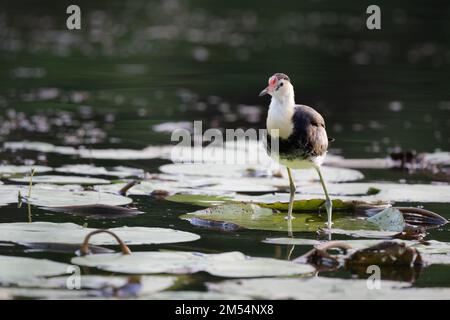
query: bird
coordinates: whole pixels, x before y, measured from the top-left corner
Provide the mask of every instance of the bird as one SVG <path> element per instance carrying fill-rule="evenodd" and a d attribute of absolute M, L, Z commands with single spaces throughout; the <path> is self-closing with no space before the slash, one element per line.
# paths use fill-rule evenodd
<path fill-rule="evenodd" d="M 309 106 L 296 104 L 295 99 L 294 88 L 289 77 L 283 73 L 276 73 L 268 79 L 268 86 L 260 92 L 259 96 L 270 95 L 271 99 L 266 121 L 267 134 L 267 138 L 265 142 L 266 149 L 270 156 L 286 167 L 289 179 L 290 187 L 290 199 L 288 209 L 288 215 L 286 218 L 290 221 L 294 218 L 292 213 L 296 189 L 292 176 L 291 170 L 296 169 L 305 169 L 314 168 L 317 172 L 326 198 L 325 205 L 327 213 L 327 226 L 331 229 L 332 221 L 332 201 L 329 195 L 326 184 L 321 171 L 321 166 L 325 159 L 327 153 L 329 142 L 335 140 L 328 138 L 325 126 L 325 121 L 321 114 Z M 278 149 L 274 152 L 273 141 L 278 143 Z"/>

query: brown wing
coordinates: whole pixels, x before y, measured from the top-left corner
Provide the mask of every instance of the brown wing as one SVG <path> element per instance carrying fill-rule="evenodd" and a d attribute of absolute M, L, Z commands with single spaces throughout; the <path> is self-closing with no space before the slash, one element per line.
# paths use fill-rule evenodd
<path fill-rule="evenodd" d="M 292 137 L 298 143 L 298 147 L 304 150 L 305 153 L 312 156 L 318 156 L 322 155 L 327 151 L 328 145 L 328 139 L 325 127 L 325 122 L 322 116 L 315 110 L 309 106 L 301 105 L 296 105 L 295 111 L 293 116 L 294 130 Z"/>

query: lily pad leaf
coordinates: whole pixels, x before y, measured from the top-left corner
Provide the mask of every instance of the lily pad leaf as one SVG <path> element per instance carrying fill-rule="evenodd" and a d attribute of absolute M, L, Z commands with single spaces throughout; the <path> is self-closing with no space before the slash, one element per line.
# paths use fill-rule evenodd
<path fill-rule="evenodd" d="M 32 169 L 36 173 L 40 173 L 49 172 L 53 170 L 51 167 L 36 165 L 0 165 L 0 174 L 21 174 L 30 173 Z"/>
<path fill-rule="evenodd" d="M 103 218 L 115 219 L 117 218 L 135 216 L 144 212 L 138 210 L 134 208 L 130 208 L 117 206 L 106 205 L 100 204 L 95 205 L 70 206 L 56 207 L 42 207 L 42 209 L 54 212 L 60 212 L 74 215 L 100 219 Z"/>
<path fill-rule="evenodd" d="M 25 257 L 9 256 L 0 256 L 0 282 L 3 284 L 9 284 L 21 280 L 33 280 L 39 277 L 54 276 L 68 273 L 70 265 L 68 264 L 56 262 L 45 259 L 37 259 Z"/>
<path fill-rule="evenodd" d="M 139 299 L 164 300 L 248 300 L 252 298 L 243 295 L 233 294 L 228 294 L 216 292 L 208 291 L 188 291 L 178 290 L 176 291 L 163 291 L 146 296 L 139 297 Z"/>
<path fill-rule="evenodd" d="M 94 175 L 113 176 L 123 178 L 133 176 L 142 176 L 144 172 L 142 169 L 138 169 L 126 167 L 114 167 L 111 171 L 103 167 L 97 167 L 93 165 L 81 164 L 74 164 L 70 165 L 65 165 L 54 170 L 58 172 L 65 173 L 87 175 Z"/>
<path fill-rule="evenodd" d="M 403 215 L 398 209 L 390 207 L 392 208 L 387 208 L 366 220 L 378 226 L 379 229 L 385 231 L 395 231 L 399 232 L 403 231 L 406 226 L 405 219 L 404 221 Z"/>
<path fill-rule="evenodd" d="M 270 258 L 263 258 L 249 257 L 239 252 L 229 252 L 218 254 L 206 254 L 195 252 L 134 252 L 131 254 L 106 254 L 90 255 L 73 258 L 71 262 L 80 266 L 95 267 L 101 270 L 131 274 L 142 274 L 163 273 L 186 274 L 203 271 L 219 277 L 248 277 L 281 276 L 305 274 L 311 274 L 315 269 L 311 266 L 298 264 L 288 261 L 279 260 Z"/>
<path fill-rule="evenodd" d="M 402 243 L 412 248 L 416 249 L 425 256 L 438 255 L 445 255 L 450 254 L 450 243 L 433 240 L 429 240 L 424 242 L 408 240 L 390 239 L 390 242 Z M 285 245 L 317 245 L 327 242 L 310 239 L 294 238 L 269 238 L 263 241 L 265 243 Z M 386 242 L 386 239 L 352 239 L 350 240 L 340 240 L 338 241 L 350 245 L 352 249 L 359 250 L 364 249 L 378 245 L 381 243 Z"/>
<path fill-rule="evenodd" d="M 94 191 L 77 191 L 55 190 L 51 190 L 41 189 L 32 187 L 31 197 L 25 196 L 28 192 L 28 188 L 22 188 L 21 191 L 23 198 L 22 200 L 32 205 L 43 207 L 57 207 L 70 206 L 93 205 L 112 205 L 117 206 L 130 204 L 133 200 L 130 198 L 113 194 Z"/>
<path fill-rule="evenodd" d="M 132 277 L 120 276 L 83 275 L 80 279 L 78 290 L 71 290 L 67 288 L 68 277 L 59 277 L 19 280 L 12 283 L 16 288 L 0 288 L 0 293 L 4 292 L 14 297 L 44 298 L 48 299 L 95 298 L 99 298 L 103 299 L 108 298 L 133 298 L 151 295 L 163 290 L 169 289 L 177 283 L 178 278 L 173 276 L 130 276 Z M 75 291 L 75 295 L 70 294 Z"/>
<path fill-rule="evenodd" d="M 33 183 L 38 183 L 61 184 L 76 184 L 85 185 L 104 184 L 108 184 L 111 182 L 108 180 L 97 178 L 88 177 L 74 176 L 69 176 L 47 175 L 42 175 L 40 176 L 35 176 L 31 179 Z M 26 176 L 19 178 L 11 178 L 8 180 L 15 182 L 26 183 L 30 183 L 30 177 Z"/>
<path fill-rule="evenodd" d="M 46 153 L 57 153 L 69 155 L 73 155 L 77 153 L 76 149 L 72 147 L 63 147 L 55 146 L 51 144 L 43 142 L 33 141 L 22 141 L 14 142 L 16 141 L 4 142 L 4 148 L 12 150 L 28 150 Z"/>
<path fill-rule="evenodd" d="M 31 222 L 33 223 L 6 223 L 0 224 L 0 241 L 6 241 L 18 243 L 42 243 L 81 244 L 86 235 L 97 229 L 87 228 L 71 223 Z M 201 237 L 193 233 L 163 228 L 131 227 L 120 227 L 108 229 L 118 235 L 126 244 L 133 245 L 153 244 L 187 242 L 196 240 Z M 116 243 L 114 239 L 104 234 L 100 234 L 92 239 L 90 243 L 93 245 L 112 245 Z"/>
<path fill-rule="evenodd" d="M 166 200 L 175 202 L 184 203 L 194 204 L 200 206 L 206 207 L 219 205 L 223 204 L 232 200 L 234 194 L 214 196 L 209 195 L 197 194 L 186 194 L 176 194 L 166 197 Z"/>
<path fill-rule="evenodd" d="M 327 187 L 331 197 L 338 196 L 340 199 L 347 200 L 351 199 L 365 201 L 384 201 L 407 202 L 437 202 L 446 203 L 450 202 L 450 197 L 446 195 L 450 194 L 450 185 L 418 184 L 383 183 L 358 183 L 328 183 Z M 320 184 L 309 184 L 297 189 L 299 193 L 309 195 L 310 197 L 319 196 L 323 197 L 323 191 Z M 379 192 L 371 192 L 376 189 Z"/>
<path fill-rule="evenodd" d="M 285 194 L 267 194 L 258 196 L 254 196 L 241 194 L 227 193 L 219 195 L 198 194 L 194 193 L 190 194 L 181 193 L 168 196 L 166 200 L 170 201 L 193 204 L 206 207 L 228 203 L 243 203 L 256 204 L 260 206 L 277 210 L 287 211 L 288 207 L 289 195 Z M 369 201 L 369 202 L 354 200 L 350 200 L 332 199 L 333 205 L 333 210 L 338 211 L 354 211 L 365 210 L 371 208 L 383 209 L 391 205 L 387 203 L 378 201 Z M 304 195 L 296 195 L 293 208 L 293 212 L 317 212 L 324 208 L 325 199 L 321 197 L 315 198 Z"/>
<path fill-rule="evenodd" d="M 17 203 L 19 198 L 19 192 L 20 188 L 19 186 L 9 185 L 0 185 L 0 206 L 3 206 L 14 203 Z"/>
<path fill-rule="evenodd" d="M 338 279 L 319 277 L 312 278 L 273 278 L 253 279 L 231 280 L 208 284 L 208 288 L 212 291 L 228 294 L 236 294 L 245 295 L 257 299 L 289 299 L 312 300 L 324 300 L 361 299 L 365 300 L 378 299 L 391 299 L 395 300 L 402 299 L 445 299 L 450 293 L 450 288 L 416 288 L 412 287 L 408 284 L 404 284 L 394 281 L 381 280 L 381 289 L 377 290 L 370 290 L 367 286 L 367 280 L 351 279 Z"/>
<path fill-rule="evenodd" d="M 209 176 L 218 177 L 224 177 L 228 178 L 233 177 L 242 177 L 251 176 L 251 173 L 255 171 L 265 171 L 267 176 L 279 175 L 280 170 L 271 171 L 270 168 L 258 165 L 234 164 L 211 164 L 205 163 L 183 164 L 176 163 L 164 165 L 159 168 L 161 172 L 168 174 L 175 175 Z M 322 173 L 328 182 L 340 182 L 360 180 L 364 177 L 363 174 L 358 171 L 352 169 L 348 169 L 327 167 L 322 167 Z M 308 169 L 306 170 L 293 170 L 294 179 L 301 182 L 308 181 L 318 181 L 317 171 Z M 285 170 L 281 170 L 283 176 L 287 179 L 287 174 L 284 173 Z"/>
<path fill-rule="evenodd" d="M 190 221 L 192 223 L 197 223 L 194 218 L 209 221 L 219 221 L 231 223 L 249 229 L 267 230 L 278 231 L 288 231 L 290 228 L 285 218 L 287 214 L 277 212 L 269 208 L 265 208 L 255 204 L 241 203 L 231 203 L 205 209 L 182 215 L 180 218 Z M 313 232 L 325 226 L 326 220 L 326 213 L 325 215 L 301 213 L 303 214 L 295 214 L 295 219 L 292 220 L 292 231 L 304 231 Z M 374 229 L 373 224 L 368 222 L 364 219 L 353 216 L 349 214 L 335 213 L 333 217 L 334 226 L 346 229 Z"/>

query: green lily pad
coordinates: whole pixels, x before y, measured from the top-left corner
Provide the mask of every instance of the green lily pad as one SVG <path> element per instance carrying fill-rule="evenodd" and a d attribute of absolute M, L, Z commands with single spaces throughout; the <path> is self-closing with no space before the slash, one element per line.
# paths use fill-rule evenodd
<path fill-rule="evenodd" d="M 108 184 L 111 182 L 108 180 L 97 178 L 88 177 L 74 176 L 69 176 L 47 175 L 42 175 L 40 176 L 35 176 L 31 179 L 33 183 L 38 183 L 61 184 L 76 184 L 85 185 L 104 184 Z M 30 177 L 26 176 L 19 178 L 10 178 L 9 180 L 14 182 L 29 183 L 30 181 Z"/>
<path fill-rule="evenodd" d="M 446 299 L 450 293 L 450 288 L 415 288 L 407 284 L 392 281 L 382 280 L 380 289 L 369 289 L 367 280 L 347 279 L 338 279 L 318 277 L 312 278 L 273 278 L 253 279 L 231 280 L 208 284 L 208 288 L 212 291 L 227 294 L 236 294 L 245 295 L 257 299 L 289 299 L 312 300 L 322 300 L 335 299 L 339 300 L 348 299 L 362 300 L 383 299 L 403 300 L 404 299 Z"/>
<path fill-rule="evenodd" d="M 312 273 L 315 269 L 311 266 L 307 265 L 296 264 L 292 262 L 268 258 L 259 258 L 249 257 L 239 252 L 230 252 L 218 254 L 206 254 L 195 252 L 134 252 L 131 254 L 99 254 L 73 258 L 71 262 L 80 266 L 95 267 L 101 270 L 131 274 L 142 274 L 163 273 L 186 274 L 203 271 L 219 277 L 249 277 L 295 275 Z"/>
<path fill-rule="evenodd" d="M 224 193 L 219 195 L 197 194 L 194 192 L 190 194 L 181 193 L 168 196 L 166 200 L 176 202 L 193 204 L 208 207 L 214 205 L 219 205 L 227 203 L 249 203 L 256 204 L 260 206 L 277 210 L 286 211 L 288 210 L 288 203 L 289 199 L 286 200 L 285 194 L 267 194 L 259 196 L 254 196 L 242 194 L 228 193 Z M 293 212 L 316 212 L 324 208 L 325 199 L 322 199 L 319 195 L 318 198 L 314 198 L 304 195 L 296 195 L 293 208 Z M 369 202 L 353 200 L 332 199 L 334 211 L 353 211 L 361 206 L 378 207 L 383 208 L 391 205 L 384 202 L 378 201 Z"/>
<path fill-rule="evenodd" d="M 235 194 L 220 195 L 212 196 L 213 195 L 195 194 L 187 194 L 181 193 L 183 194 L 176 194 L 166 197 L 165 199 L 170 201 L 182 203 L 186 203 L 193 204 L 206 207 L 220 205 L 225 203 L 231 201 Z"/>
<path fill-rule="evenodd" d="M 35 165 L 0 165 L 0 174 L 19 174 L 30 173 L 32 169 L 36 173 L 40 173 L 49 172 L 53 170 L 51 167 Z"/>
<path fill-rule="evenodd" d="M 18 243 L 52 243 L 81 244 L 88 233 L 97 229 L 87 228 L 71 223 L 31 222 L 33 223 L 6 223 L 0 224 L 0 241 L 6 241 Z M 193 233 L 163 228 L 131 227 L 120 227 L 108 229 L 113 232 L 118 236 L 127 244 L 132 245 L 172 243 L 195 241 L 201 237 Z M 89 242 L 93 245 L 113 245 L 117 243 L 113 238 L 105 234 L 98 234 Z"/>
<path fill-rule="evenodd" d="M 196 223 L 196 219 L 200 219 L 204 221 L 221 221 L 235 224 L 244 228 L 251 229 L 279 231 L 290 231 L 286 218 L 286 213 L 279 213 L 269 208 L 262 207 L 255 204 L 241 203 L 231 203 L 205 209 L 182 215 L 180 218 L 187 220 L 194 224 Z M 303 231 L 314 232 L 321 228 L 325 227 L 326 219 L 326 214 L 322 215 L 302 213 L 303 214 L 294 214 L 295 218 L 292 221 L 292 231 Z M 346 229 L 376 229 L 375 225 L 361 218 L 355 217 L 349 214 L 335 213 L 333 216 L 333 226 Z"/>

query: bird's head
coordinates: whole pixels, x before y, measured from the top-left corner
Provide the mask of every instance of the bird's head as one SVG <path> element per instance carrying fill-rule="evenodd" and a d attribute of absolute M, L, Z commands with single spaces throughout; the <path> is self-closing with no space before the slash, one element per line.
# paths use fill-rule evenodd
<path fill-rule="evenodd" d="M 265 89 L 260 92 L 259 96 L 262 96 L 268 94 L 275 98 L 278 98 L 282 99 L 287 96 L 294 94 L 294 90 L 289 78 L 286 74 L 281 73 L 277 73 L 270 77 L 268 81 L 268 85 Z"/>

